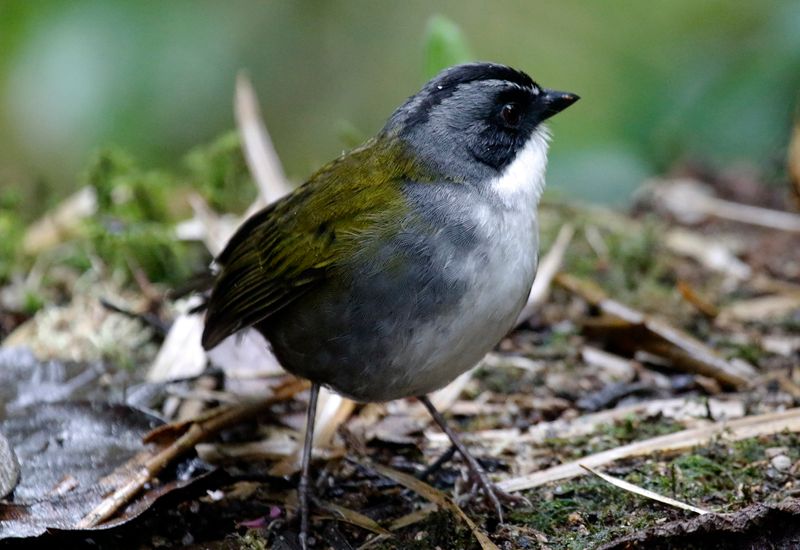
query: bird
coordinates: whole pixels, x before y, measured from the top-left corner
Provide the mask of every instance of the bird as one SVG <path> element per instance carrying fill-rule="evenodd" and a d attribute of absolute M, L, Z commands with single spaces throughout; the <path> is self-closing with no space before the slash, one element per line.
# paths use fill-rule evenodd
<path fill-rule="evenodd" d="M 294 191 L 251 216 L 241 225 L 215 260 L 216 278 L 206 302 L 202 345 L 207 351 L 241 330 L 254 329 L 263 334 L 284 369 L 311 382 L 298 493 L 301 547 L 306 548 L 308 536 L 310 462 L 317 398 L 322 385 L 358 402 L 382 402 L 416 396 L 451 440 L 502 521 L 501 493 L 427 396 L 478 363 L 513 326 L 528 297 L 536 271 L 539 246 L 537 208 L 544 186 L 550 132 L 543 122 L 579 100 L 576 94 L 543 88 L 522 71 L 499 63 L 473 62 L 444 69 L 395 110 L 377 135 L 320 168 Z"/>

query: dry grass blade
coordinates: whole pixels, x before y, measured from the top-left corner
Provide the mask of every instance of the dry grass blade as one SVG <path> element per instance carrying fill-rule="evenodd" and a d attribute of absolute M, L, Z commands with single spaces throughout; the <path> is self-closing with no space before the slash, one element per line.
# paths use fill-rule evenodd
<path fill-rule="evenodd" d="M 787 162 L 787 171 L 792 182 L 795 195 L 795 203 L 796 207 L 800 208 L 800 115 L 795 121 L 793 128 L 792 135 L 788 149 Z"/>
<path fill-rule="evenodd" d="M 464 440 L 476 444 L 496 447 L 507 442 L 517 445 L 541 445 L 549 438 L 567 439 L 581 437 L 594 433 L 600 428 L 630 417 L 645 418 L 663 417 L 682 422 L 690 422 L 696 419 L 707 419 L 710 411 L 712 418 L 722 421 L 744 417 L 744 404 L 740 401 L 731 401 L 711 398 L 706 401 L 683 398 L 669 398 L 643 402 L 585 415 L 569 420 L 562 419 L 538 423 L 523 433 L 518 429 L 495 429 L 475 431 L 463 434 Z M 450 441 L 444 432 L 426 433 L 429 444 L 435 445 L 438 449 L 449 447 Z"/>
<path fill-rule="evenodd" d="M 391 523 L 389 527 L 390 532 L 396 531 L 408 527 L 421 521 L 428 517 L 433 512 L 438 508 L 436 504 L 429 503 L 416 510 L 398 518 Z M 359 550 L 366 550 L 394 536 L 391 532 L 389 535 L 379 535 L 368 540 L 357 549 Z"/>
<path fill-rule="evenodd" d="M 772 295 L 733 302 L 721 310 L 719 316 L 720 323 L 725 323 L 733 321 L 760 322 L 776 321 L 791 314 L 795 310 L 800 309 L 800 293 L 787 293 L 778 295 Z"/>
<path fill-rule="evenodd" d="M 440 491 L 413 476 L 379 464 L 374 464 L 370 466 L 380 474 L 391 479 L 397 483 L 418 494 L 442 508 L 447 510 L 463 520 L 469 528 L 483 550 L 500 550 L 478 527 L 453 500 Z"/>
<path fill-rule="evenodd" d="M 713 318 L 720 314 L 718 308 L 702 295 L 687 281 L 679 280 L 677 284 L 677 289 L 686 302 L 693 306 L 698 311 L 705 316 L 709 318 Z"/>
<path fill-rule="evenodd" d="M 436 504 L 431 503 L 425 505 L 414 511 L 401 517 L 396 519 L 390 524 L 389 529 L 391 531 L 396 531 L 404 528 L 423 520 L 437 509 Z"/>
<path fill-rule="evenodd" d="M 265 204 L 273 202 L 291 191 L 274 147 L 262 119 L 256 95 L 248 76 L 241 71 L 236 78 L 235 114 L 247 162 Z"/>
<path fill-rule="evenodd" d="M 579 466 L 596 476 L 613 485 L 626 491 L 678 508 L 700 514 L 706 514 L 711 512 L 659 494 L 630 483 L 608 475 L 583 464 L 579 464 Z"/>
<path fill-rule="evenodd" d="M 655 453 L 677 453 L 701 445 L 708 444 L 713 438 L 724 436 L 728 440 L 733 441 L 775 434 L 785 431 L 796 433 L 800 431 L 800 407 L 780 412 L 746 417 L 726 422 L 719 422 L 699 428 L 686 430 L 633 443 L 591 455 L 541 471 L 500 482 L 497 486 L 506 491 L 517 491 L 529 489 L 552 482 L 583 475 L 585 466 L 598 467 L 626 458 L 651 455 Z"/>
<path fill-rule="evenodd" d="M 260 414 L 277 402 L 289 399 L 309 386 L 307 382 L 297 380 L 277 390 L 275 394 L 266 400 L 230 407 L 220 413 L 191 424 L 187 430 L 170 445 L 157 451 L 145 461 L 138 473 L 124 485 L 112 493 L 82 519 L 75 527 L 79 529 L 94 527 L 110 518 L 136 496 L 142 488 L 178 457 L 193 449 L 196 444 L 212 437 L 227 427 L 235 425 Z"/>
<path fill-rule="evenodd" d="M 379 525 L 376 521 L 371 518 L 353 510 L 328 501 L 324 501 L 319 504 L 322 509 L 328 511 L 335 518 L 372 532 L 379 535 L 383 535 L 387 537 L 393 536 L 391 532 Z"/>

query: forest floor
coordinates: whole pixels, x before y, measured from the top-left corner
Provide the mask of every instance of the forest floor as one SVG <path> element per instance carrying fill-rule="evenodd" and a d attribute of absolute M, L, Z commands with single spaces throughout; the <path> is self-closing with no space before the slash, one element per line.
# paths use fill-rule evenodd
<path fill-rule="evenodd" d="M 767 186 L 745 173 L 722 174 L 686 167 L 645 186 L 628 212 L 570 204 L 547 197 L 541 208 L 542 259 L 533 305 L 517 327 L 480 366 L 434 397 L 495 481 L 529 501 L 508 510 L 501 526 L 481 497 L 472 499 L 464 463 L 414 400 L 360 406 L 333 395 L 323 395 L 313 471 L 313 548 L 460 549 L 799 548 L 800 540 L 800 215 L 791 213 L 787 189 Z M 197 343 L 202 317 L 187 313 L 192 303 L 181 262 L 202 266 L 211 255 L 191 249 L 174 249 L 159 227 L 145 225 L 109 244 L 91 226 L 59 221 L 84 216 L 79 196 L 17 234 L 34 253 L 23 276 L 6 274 L 0 314 L 0 497 L 0 537 L 9 547 L 84 545 L 102 548 L 295 548 L 297 459 L 308 387 L 282 372 L 253 334 L 207 357 Z M 161 189 L 162 179 L 109 157 L 98 161 L 90 181 L 106 230 L 111 219 L 128 223 L 133 198 L 137 217 L 152 217 L 160 199 L 136 199 L 136 190 Z M 227 218 L 213 214 L 214 196 L 189 198 L 195 216 L 175 231 L 185 240 L 218 247 Z M 230 148 L 223 140 L 193 159 L 189 170 L 221 170 L 224 182 L 243 167 L 219 156 Z M 79 255 L 67 243 L 90 242 Z M 674 501 L 654 500 L 636 487 Z M 168 220 L 187 211 L 154 214 Z"/>

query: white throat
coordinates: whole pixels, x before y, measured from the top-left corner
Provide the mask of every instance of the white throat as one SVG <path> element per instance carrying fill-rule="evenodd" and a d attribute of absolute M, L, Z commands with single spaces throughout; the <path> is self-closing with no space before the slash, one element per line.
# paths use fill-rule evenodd
<path fill-rule="evenodd" d="M 547 153 L 550 137 L 548 129 L 541 125 L 536 128 L 527 142 L 514 159 L 505 169 L 502 174 L 493 180 L 490 185 L 500 200 L 508 206 L 518 205 L 532 201 L 537 204 L 544 189 L 545 183 L 545 173 L 547 161 Z"/>

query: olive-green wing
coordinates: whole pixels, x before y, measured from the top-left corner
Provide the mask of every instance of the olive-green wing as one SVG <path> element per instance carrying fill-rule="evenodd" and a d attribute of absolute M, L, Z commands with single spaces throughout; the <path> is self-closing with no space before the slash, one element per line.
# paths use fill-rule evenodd
<path fill-rule="evenodd" d="M 265 320 L 324 280 L 337 260 L 348 256 L 380 233 L 391 229 L 392 221 L 401 216 L 404 202 L 401 187 L 410 171 L 408 163 L 398 162 L 398 155 L 387 155 L 392 161 L 382 162 L 387 156 L 386 151 L 369 143 L 324 167 L 305 184 L 287 196 L 254 215 L 237 231 L 217 260 L 220 272 L 207 305 L 206 324 L 203 334 L 203 347 L 209 349 L 237 331 Z"/>
<path fill-rule="evenodd" d="M 329 244 L 314 224 L 303 223 L 305 190 L 301 190 L 260 211 L 245 222 L 234 235 L 216 261 L 221 270 L 208 302 L 202 344 L 205 349 L 211 349 L 228 336 L 242 329 L 259 323 L 302 295 L 325 275 L 325 269 L 330 263 L 332 252 Z"/>
<path fill-rule="evenodd" d="M 404 181 L 422 181 L 427 177 L 406 154 L 390 141 L 371 140 L 364 145 L 321 168 L 305 185 L 251 217 L 237 232 L 217 259 L 221 270 L 207 305 L 206 324 L 202 341 L 204 348 L 210 349 L 231 334 L 265 320 L 324 280 L 339 259 L 349 256 L 372 239 L 389 232 L 403 212 L 404 201 L 401 188 Z"/>

